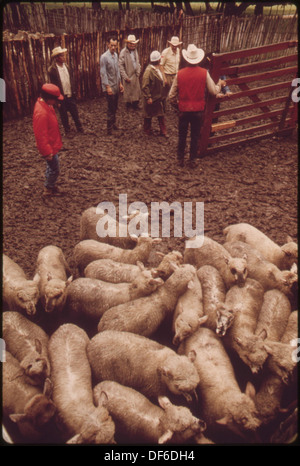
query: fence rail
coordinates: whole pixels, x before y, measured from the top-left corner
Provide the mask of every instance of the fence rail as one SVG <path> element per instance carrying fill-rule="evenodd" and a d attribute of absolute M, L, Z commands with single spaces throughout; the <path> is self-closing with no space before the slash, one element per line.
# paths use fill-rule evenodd
<path fill-rule="evenodd" d="M 235 92 L 227 99 L 218 101 L 215 96 L 208 96 L 204 119 L 205 123 L 202 129 L 199 144 L 199 156 L 223 149 L 227 149 L 241 144 L 245 142 L 254 141 L 273 135 L 281 135 L 290 133 L 296 127 L 297 115 L 297 105 L 291 100 L 292 86 L 292 80 L 296 77 L 298 69 L 298 54 L 291 55 L 288 61 L 294 62 L 294 66 L 286 66 L 286 59 L 278 58 L 274 60 L 264 60 L 267 54 L 280 53 L 297 48 L 298 41 L 280 43 L 221 54 L 213 54 L 212 59 L 210 73 L 215 82 L 226 72 L 228 79 L 226 79 L 227 85 Z M 255 56 L 261 57 L 254 64 L 246 65 L 237 65 L 231 66 L 231 62 L 250 58 Z M 221 109 L 220 101 L 225 108 Z M 239 105 L 234 106 L 237 100 Z M 241 114 L 240 119 L 236 114 Z"/>

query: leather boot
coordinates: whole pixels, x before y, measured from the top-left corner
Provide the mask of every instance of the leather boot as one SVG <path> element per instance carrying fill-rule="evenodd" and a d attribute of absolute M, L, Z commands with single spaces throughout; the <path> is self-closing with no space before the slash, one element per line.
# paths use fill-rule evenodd
<path fill-rule="evenodd" d="M 148 135 L 152 135 L 151 122 L 152 122 L 151 118 L 144 118 L 144 132 Z"/>
<path fill-rule="evenodd" d="M 160 135 L 165 137 L 168 138 L 169 136 L 167 134 L 165 122 L 164 116 L 162 116 L 158 117 L 158 118 L 160 130 Z"/>

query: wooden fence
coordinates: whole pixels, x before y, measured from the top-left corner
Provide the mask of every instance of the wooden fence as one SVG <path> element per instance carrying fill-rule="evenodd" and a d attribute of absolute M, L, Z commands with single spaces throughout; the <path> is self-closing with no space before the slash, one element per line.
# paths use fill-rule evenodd
<path fill-rule="evenodd" d="M 47 70 L 50 65 L 51 50 L 58 45 L 68 48 L 67 61 L 75 76 L 76 92 L 78 100 L 93 98 L 101 96 L 100 70 L 100 56 L 107 49 L 106 40 L 111 31 L 116 33 L 119 40 L 119 52 L 128 33 L 133 33 L 140 39 L 138 50 L 143 72 L 148 63 L 150 52 L 154 50 L 163 50 L 171 36 L 178 35 L 182 41 L 185 48 L 189 42 L 204 48 L 206 52 L 226 51 L 240 49 L 241 45 L 249 47 L 286 40 L 294 40 L 297 35 L 297 16 L 289 18 L 269 17 L 225 17 L 221 15 L 202 15 L 198 17 L 178 17 L 174 14 L 156 14 L 139 10 L 120 13 L 103 10 L 100 16 L 91 10 L 85 8 L 77 9 L 66 5 L 64 11 L 64 22 L 72 13 L 74 23 L 80 29 L 93 27 L 87 18 L 92 12 L 96 20 L 102 23 L 96 31 L 72 34 L 55 35 L 49 32 L 49 17 L 44 4 L 33 2 L 29 5 L 19 4 L 6 4 L 3 25 L 3 30 L 13 24 L 22 25 L 32 31 L 44 31 L 44 33 L 31 34 L 20 32 L 15 36 L 10 32 L 4 34 L 2 45 L 3 70 L 6 87 L 6 102 L 3 106 L 3 118 L 6 120 L 31 114 L 42 84 L 48 81 L 48 74 Z M 32 18 L 28 15 L 29 7 L 34 14 Z M 292 50 L 288 49 L 282 53 L 290 54 Z M 255 56 L 245 58 L 255 60 Z"/>
<path fill-rule="evenodd" d="M 295 128 L 297 119 L 297 105 L 292 101 L 291 96 L 293 90 L 292 81 L 297 75 L 298 68 L 297 63 L 298 53 L 285 54 L 286 50 L 296 50 L 298 41 L 291 41 L 221 54 L 212 55 L 210 73 L 216 83 L 221 75 L 227 75 L 227 83 L 233 93 L 229 98 L 224 97 L 219 100 L 214 96 L 208 95 L 204 119 L 204 124 L 199 142 L 199 156 L 240 145 L 245 142 L 249 143 L 273 135 L 287 135 Z M 260 59 L 244 64 L 237 63 L 254 56 Z M 282 55 L 275 58 L 265 58 L 274 53 Z M 220 102 L 220 108 L 215 105 Z"/>

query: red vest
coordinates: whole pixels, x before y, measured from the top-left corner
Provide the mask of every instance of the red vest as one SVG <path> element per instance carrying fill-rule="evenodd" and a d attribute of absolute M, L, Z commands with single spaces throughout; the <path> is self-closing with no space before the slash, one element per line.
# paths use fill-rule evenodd
<path fill-rule="evenodd" d="M 183 112 L 195 112 L 204 110 L 205 106 L 205 92 L 206 84 L 207 70 L 198 66 L 187 66 L 179 71 L 177 76 L 178 82 L 179 110 Z"/>

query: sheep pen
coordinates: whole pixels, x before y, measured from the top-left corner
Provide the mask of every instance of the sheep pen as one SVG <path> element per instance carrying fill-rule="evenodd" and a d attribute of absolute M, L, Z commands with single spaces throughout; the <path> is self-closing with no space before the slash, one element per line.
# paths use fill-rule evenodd
<path fill-rule="evenodd" d="M 177 165 L 176 156 L 178 133 L 178 115 L 168 106 L 166 117 L 169 139 L 165 140 L 156 135 L 146 138 L 142 133 L 142 110 L 128 112 L 121 96 L 117 115 L 120 128 L 110 138 L 106 134 L 106 103 L 103 98 L 77 104 L 86 133 L 78 134 L 73 130 L 71 139 L 63 136 L 63 149 L 60 153 L 61 173 L 58 184 L 65 193 L 46 203 L 41 199 L 44 177 L 44 162 L 37 153 L 33 134 L 31 117 L 3 123 L 3 252 L 19 264 L 29 277 L 33 277 L 38 253 L 44 247 L 50 244 L 61 247 L 75 279 L 77 272 L 73 258 L 74 247 L 80 240 L 80 216 L 84 210 L 107 200 L 118 206 L 119 193 L 127 193 L 128 204 L 138 201 L 150 206 L 151 202 L 204 202 L 204 230 L 206 235 L 222 244 L 226 241 L 222 230 L 230 224 L 246 222 L 261 230 L 279 245 L 284 245 L 288 234 L 297 242 L 297 204 L 298 144 L 296 131 L 291 137 L 265 139 L 259 142 L 218 152 L 200 159 L 196 169 L 181 168 Z M 286 413 L 280 412 L 272 422 L 260 430 L 258 438 L 260 443 L 287 442 L 293 440 L 295 433 L 290 427 L 281 433 L 280 426 L 293 415 L 293 405 L 297 399 L 297 387 L 295 382 L 285 388 L 281 408 L 289 409 Z M 174 250 L 184 253 L 185 239 L 172 235 L 174 218 L 171 216 L 171 237 L 163 240 L 152 249 L 147 266 L 156 268 L 161 260 L 155 252 L 160 251 L 165 254 Z M 262 374 L 252 374 L 234 354 L 230 354 L 240 388 L 243 392 L 248 382 L 252 382 L 257 391 L 262 382 Z M 205 430 L 204 435 L 215 443 L 253 443 L 253 438 L 240 438 L 219 425 L 217 429 Z M 38 309 L 33 321 L 39 324 L 51 335 L 63 321 L 63 313 L 56 319 Z M 167 321 L 152 338 L 174 349 L 172 342 L 171 322 Z M 6 425 L 15 443 L 27 443 L 15 430 L 13 425 Z M 42 442 L 60 443 L 61 439 L 55 428 Z M 291 305 L 293 310 L 297 309 L 298 304 L 295 295 Z M 195 407 L 192 414 L 202 418 Z M 159 131 L 154 120 L 154 131 Z"/>

